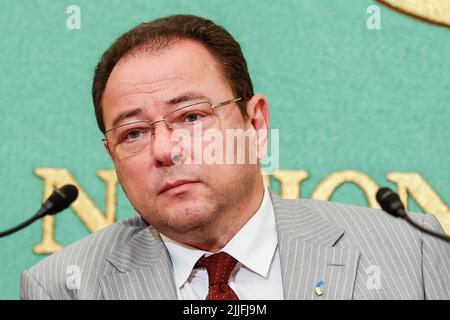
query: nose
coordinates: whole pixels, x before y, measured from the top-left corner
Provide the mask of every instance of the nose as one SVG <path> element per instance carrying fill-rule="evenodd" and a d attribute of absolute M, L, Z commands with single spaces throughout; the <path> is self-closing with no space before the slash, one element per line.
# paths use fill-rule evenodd
<path fill-rule="evenodd" d="M 171 140 L 172 130 L 167 127 L 164 122 L 162 122 L 155 125 L 153 134 L 152 141 L 151 151 L 156 165 L 160 167 L 163 166 L 171 166 L 175 164 L 172 160 L 172 151 L 174 150 L 176 141 Z"/>

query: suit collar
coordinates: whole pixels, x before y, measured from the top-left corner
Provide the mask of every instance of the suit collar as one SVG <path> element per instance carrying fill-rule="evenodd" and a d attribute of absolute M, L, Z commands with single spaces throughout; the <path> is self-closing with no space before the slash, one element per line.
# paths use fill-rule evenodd
<path fill-rule="evenodd" d="M 271 190 L 270 194 L 274 208 L 276 220 L 278 236 L 281 241 L 294 240 L 307 242 L 313 245 L 331 247 L 341 238 L 345 231 L 341 228 L 330 222 L 317 212 L 312 210 L 307 204 L 309 200 L 290 200 L 282 199 Z"/>
<path fill-rule="evenodd" d="M 104 275 L 99 278 L 99 282 L 105 298 L 117 300 L 122 299 L 168 299 L 172 300 L 177 299 L 177 295 L 173 278 L 173 274 L 172 267 L 169 255 L 157 231 L 153 227 L 148 225 L 141 219 L 142 225 L 142 229 L 138 230 L 125 245 L 114 251 L 106 258 L 119 272 L 115 272 Z"/>
<path fill-rule="evenodd" d="M 339 241 L 344 234 L 345 230 L 326 220 L 320 211 L 310 209 L 309 200 L 283 200 L 277 195 L 271 192 L 272 201 L 274 209 L 278 235 L 284 295 L 284 299 L 352 299 L 353 289 L 359 258 L 359 251 L 339 245 Z M 324 282 L 320 296 L 316 293 L 315 288 L 320 281 Z"/>
<path fill-rule="evenodd" d="M 134 234 L 127 243 L 114 251 L 106 258 L 112 265 L 121 272 L 126 272 L 138 268 L 143 268 L 156 262 L 164 255 L 165 247 L 163 244 L 159 234 L 153 227 L 148 225 L 141 219 L 142 224 L 141 229 Z"/>

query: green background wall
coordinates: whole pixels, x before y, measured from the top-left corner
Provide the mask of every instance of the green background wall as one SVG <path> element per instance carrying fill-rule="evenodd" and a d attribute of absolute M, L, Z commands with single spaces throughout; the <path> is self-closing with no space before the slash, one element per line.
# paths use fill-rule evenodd
<path fill-rule="evenodd" d="M 361 170 L 381 185 L 394 186 L 385 179 L 391 171 L 409 171 L 421 173 L 446 204 L 450 204 L 450 29 L 425 23 L 381 6 L 381 30 L 369 30 L 366 25 L 368 5 L 378 4 L 371 0 L 294 0 L 274 1 L 252 0 L 195 0 L 190 1 L 160 0 L 79 0 L 71 1 L 39 0 L 0 0 L 0 6 L 0 198 L 1 208 L 0 230 L 8 228 L 29 217 L 38 208 L 43 192 L 43 181 L 32 173 L 38 167 L 67 168 L 89 194 L 99 208 L 104 209 L 105 184 L 95 176 L 96 170 L 114 168 L 101 145 L 101 135 L 96 126 L 90 93 L 93 69 L 101 54 L 116 37 L 137 24 L 168 14 L 189 13 L 207 17 L 226 27 L 241 44 L 248 61 L 256 91 L 267 95 L 271 109 L 271 128 L 280 128 L 280 169 L 304 169 L 311 175 L 302 185 L 302 197 L 308 197 L 319 181 L 337 170 Z M 19 273 L 45 257 L 33 253 L 32 248 L 41 238 L 41 223 L 36 223 L 21 232 L 0 240 L 0 299 L 16 299 L 19 295 Z M 90 233 L 74 214 L 68 212 L 57 217 L 55 238 L 66 245 Z M 334 193 L 332 201 L 368 205 L 363 193 L 356 186 L 344 185 Z M 81 8 L 81 30 L 66 29 L 67 7 L 73 3 Z M 135 214 L 123 194 L 119 192 L 117 218 L 122 219 Z"/>

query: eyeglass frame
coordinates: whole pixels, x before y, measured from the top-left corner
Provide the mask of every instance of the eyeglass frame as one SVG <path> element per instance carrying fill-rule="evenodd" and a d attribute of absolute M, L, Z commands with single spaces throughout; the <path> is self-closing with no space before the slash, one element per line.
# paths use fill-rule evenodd
<path fill-rule="evenodd" d="M 128 125 L 141 122 L 150 122 L 150 127 L 150 129 L 154 128 L 155 125 L 159 123 L 164 122 L 167 128 L 172 129 L 168 123 L 167 123 L 165 118 L 171 114 L 172 114 L 180 110 L 199 104 L 205 103 L 209 103 L 213 111 L 217 108 L 236 102 L 243 100 L 241 97 L 237 97 L 239 98 L 235 98 L 218 103 L 213 105 L 211 102 L 207 101 L 203 101 L 190 104 L 176 109 L 164 115 L 161 119 L 151 122 L 149 121 L 151 120 L 141 120 L 129 122 L 121 125 L 119 125 L 110 129 L 105 131 L 104 136 L 102 139 L 103 142 L 108 140 L 106 136 L 108 132 L 109 132 L 118 128 Z"/>

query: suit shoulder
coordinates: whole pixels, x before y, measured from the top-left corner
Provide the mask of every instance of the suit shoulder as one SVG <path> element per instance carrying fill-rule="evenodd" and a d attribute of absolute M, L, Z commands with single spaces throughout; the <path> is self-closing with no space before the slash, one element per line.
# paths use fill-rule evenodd
<path fill-rule="evenodd" d="M 410 242 L 416 249 L 420 248 L 422 239 L 422 232 L 414 228 L 402 219 L 394 217 L 378 208 L 370 208 L 356 205 L 317 200 L 310 200 L 307 205 L 314 211 L 318 213 L 325 219 L 344 229 L 346 232 L 347 243 L 352 242 L 353 244 L 360 243 L 363 238 L 368 243 L 373 243 L 377 242 L 392 246 L 404 246 L 404 242 Z M 424 221 L 436 219 L 430 214 L 426 214 L 414 212 L 408 212 L 409 217 L 419 225 L 423 225 Z"/>
<path fill-rule="evenodd" d="M 400 219 L 392 216 L 379 208 L 372 208 L 350 204 L 346 204 L 335 202 L 319 200 L 308 200 L 306 204 L 315 211 L 321 214 L 325 219 L 334 221 L 337 219 L 344 222 L 345 221 L 349 222 L 356 219 L 358 220 L 362 220 L 378 224 L 380 223 L 393 224 L 399 223 L 402 225 L 406 224 Z M 426 214 L 414 212 L 408 212 L 408 215 L 416 222 L 422 225 L 424 219 Z"/>
<path fill-rule="evenodd" d="M 52 277 L 57 274 L 63 276 L 69 266 L 78 266 L 82 271 L 88 268 L 91 270 L 100 270 L 105 269 L 98 266 L 103 263 L 106 264 L 106 258 L 110 253 L 124 244 L 136 233 L 149 226 L 138 215 L 131 218 L 117 222 L 105 228 L 67 246 L 31 267 L 27 272 L 33 275 L 37 281 L 41 281 L 44 276 L 52 274 Z"/>

